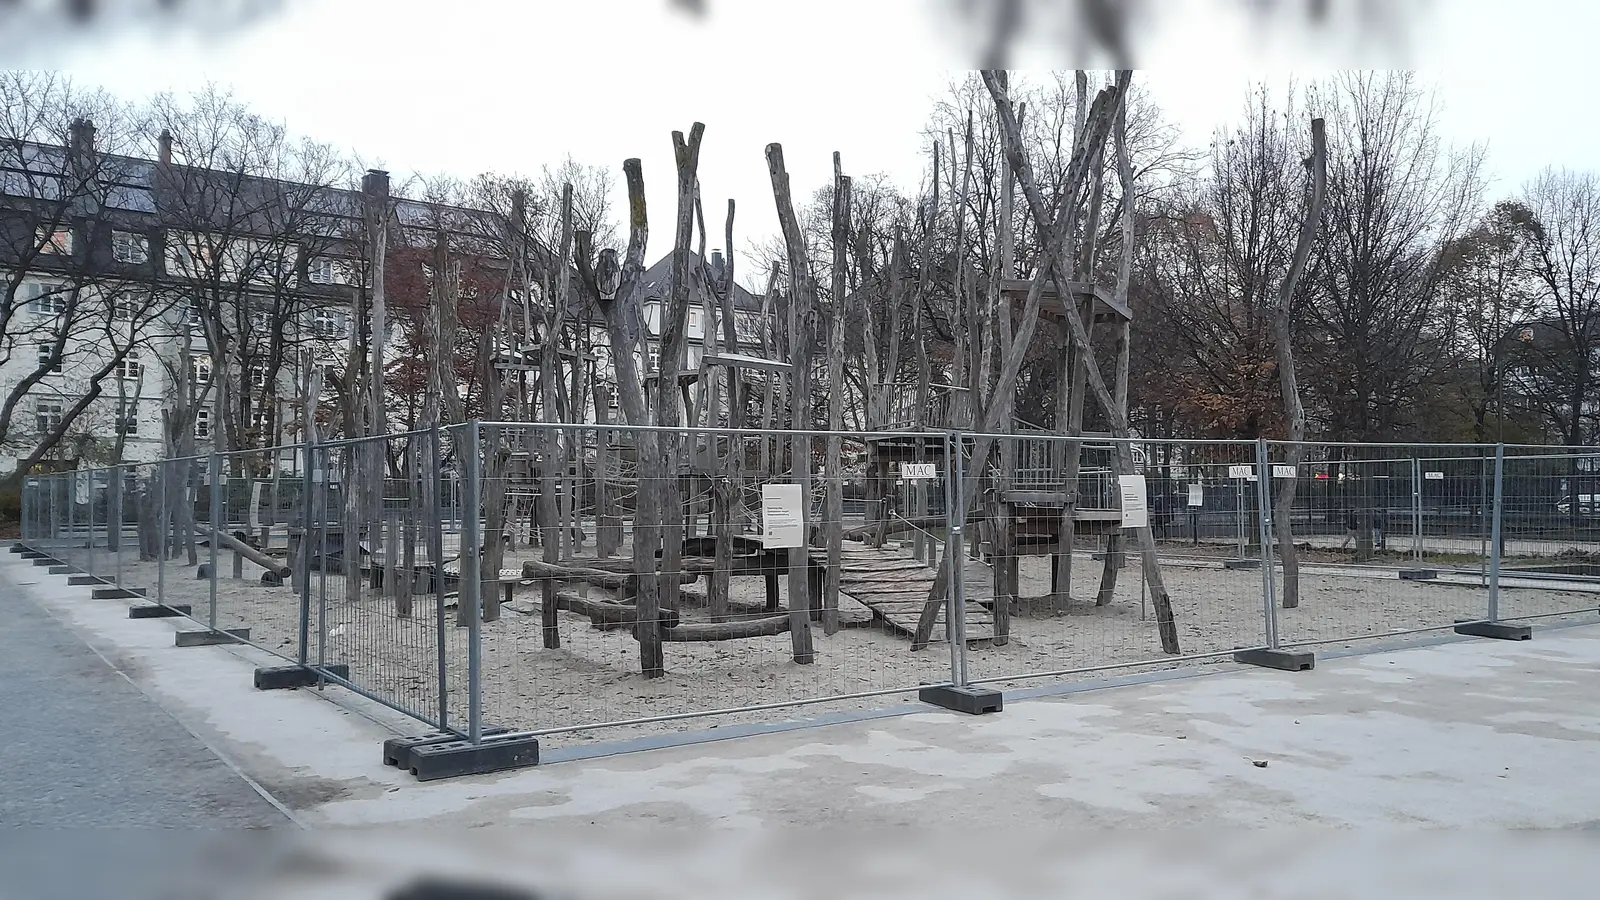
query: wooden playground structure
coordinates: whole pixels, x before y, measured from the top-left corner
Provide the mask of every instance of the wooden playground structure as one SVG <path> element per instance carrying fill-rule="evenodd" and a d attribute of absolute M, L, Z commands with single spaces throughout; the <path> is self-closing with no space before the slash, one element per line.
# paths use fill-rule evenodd
<path fill-rule="evenodd" d="M 482 392 L 475 421 L 468 420 L 453 359 L 459 264 L 441 230 L 432 267 L 424 428 L 448 428 L 448 452 L 387 451 L 376 426 L 321 464 L 349 489 L 322 510 L 307 502 L 283 552 L 246 537 L 228 536 L 228 548 L 293 580 L 342 569 L 347 600 L 375 590 L 408 617 L 413 594 L 439 591 L 455 602 L 462 622 L 474 600 L 490 628 L 519 586 L 537 588 L 544 648 L 559 648 L 561 612 L 634 635 L 646 678 L 664 673 L 664 643 L 742 640 L 788 633 L 795 663 L 813 662 L 814 632 L 876 624 L 920 649 L 958 633 L 949 620 L 951 575 L 971 557 L 989 561 L 993 589 L 966 592 L 964 634 L 970 646 L 1005 645 L 1018 599 L 1018 555 L 1054 557 L 1053 603 L 1072 599 L 1072 554 L 1079 541 L 1105 540 L 1097 603 L 1110 603 L 1126 549 L 1116 479 L 1134 470 L 1127 420 L 1132 204 L 1122 203 L 1120 262 L 1104 259 L 1097 243 L 1107 186 L 1132 196 L 1123 111 L 1127 73 L 1081 104 L 1063 199 L 1047 205 L 1023 152 L 1017 117 L 1001 75 L 987 72 L 1008 158 L 999 208 L 990 211 L 999 251 L 982 259 L 967 229 L 974 135 L 934 148 L 932 197 L 891 235 L 869 235 L 851 216 L 851 180 L 834 157 L 831 286 L 822 286 L 795 210 L 781 146 L 769 145 L 766 155 L 787 258 L 771 272 L 754 340 L 735 329 L 733 261 L 711 266 L 697 178 L 703 125 L 674 135 L 678 189 L 671 266 L 653 352 L 642 309 L 648 219 L 640 161 L 624 164 L 630 206 L 626 250 L 595 249 L 593 235 L 574 227 L 570 185 L 560 206 L 558 247 L 533 240 L 524 194 L 516 193 L 495 243 L 505 258 L 499 318 L 477 353 Z M 1057 427 L 1048 432 L 1018 421 L 1010 410 L 1024 358 L 1054 348 Z M 759 513 L 763 486 L 795 484 L 806 502 L 800 546 L 776 545 Z M 369 198 L 370 335 L 384 334 L 383 269 L 391 225 L 380 196 Z M 1164 651 L 1178 653 L 1176 631 L 1148 528 L 1135 529 Z M 957 216 L 953 251 L 936 264 L 932 240 L 944 186 Z M 851 271 L 851 247 L 877 240 L 892 248 L 884 271 Z M 382 422 L 385 386 L 374 365 L 355 422 Z M 1024 273 L 1011 226 L 1020 196 L 1037 242 Z M 319 384 L 309 384 L 305 415 L 307 442 L 317 445 Z M 691 309 L 703 324 L 696 364 L 686 351 Z M 846 403 L 858 403 L 865 432 L 845 433 Z M 754 603 L 732 583 L 762 578 L 763 599 Z M 933 481 L 900 477 L 912 463 L 935 467 Z M 436 521 L 447 504 L 461 511 L 456 534 Z M 1091 402 L 1106 430 L 1085 433 L 1085 409 Z M 729 201 L 724 246 L 733 247 L 735 206 Z M 865 387 L 846 391 L 847 356 Z M 846 488 L 862 512 L 846 523 Z M 400 513 L 386 502 L 394 495 L 414 498 Z M 605 331 L 602 347 L 587 343 L 589 329 Z"/>

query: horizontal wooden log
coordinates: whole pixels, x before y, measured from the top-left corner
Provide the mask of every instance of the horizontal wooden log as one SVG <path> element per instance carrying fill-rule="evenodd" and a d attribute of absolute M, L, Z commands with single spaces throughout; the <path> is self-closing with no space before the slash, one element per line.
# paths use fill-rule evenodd
<path fill-rule="evenodd" d="M 558 592 L 556 596 L 556 608 L 589 617 L 593 623 L 599 625 L 632 626 L 637 621 L 637 609 L 634 605 L 585 598 L 569 592 Z M 658 618 L 664 627 L 676 627 L 680 621 L 680 615 L 676 610 L 662 609 Z"/>
<path fill-rule="evenodd" d="M 282 578 L 290 578 L 292 567 L 284 560 L 272 557 L 224 532 L 218 532 L 219 546 L 226 547 L 242 557 Z M 209 540 L 212 534 L 211 530 L 196 528 L 196 534 Z"/>
<path fill-rule="evenodd" d="M 786 633 L 790 630 L 790 617 L 786 614 L 750 620 L 719 623 L 702 623 L 682 624 L 662 628 L 661 639 L 666 642 L 707 642 L 733 640 L 776 635 Z"/>
<path fill-rule="evenodd" d="M 528 560 L 523 562 L 523 577 L 529 579 L 541 579 L 550 577 L 562 579 L 582 580 L 599 587 L 610 589 L 623 589 L 629 587 L 632 575 L 593 568 L 576 566 L 566 566 L 534 560 Z"/>

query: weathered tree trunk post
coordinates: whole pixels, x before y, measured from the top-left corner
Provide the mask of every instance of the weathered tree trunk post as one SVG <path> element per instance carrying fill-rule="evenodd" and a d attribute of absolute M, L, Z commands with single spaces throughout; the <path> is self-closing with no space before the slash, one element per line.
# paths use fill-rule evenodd
<path fill-rule="evenodd" d="M 791 277 L 791 300 L 798 312 L 796 333 L 792 342 L 794 424 L 797 430 L 808 428 L 811 422 L 810 357 L 816 312 L 815 292 L 805 240 L 793 208 L 789 177 L 785 167 L 781 144 L 773 143 L 767 146 L 766 153 L 776 206 L 786 245 Z M 809 566 L 810 486 L 810 442 L 797 435 L 791 457 L 791 478 L 800 485 L 806 528 L 802 546 L 791 550 L 788 582 L 790 630 L 794 662 L 808 664 L 814 661 L 810 617 Z"/>
<path fill-rule="evenodd" d="M 558 512 L 556 498 L 559 482 L 555 469 L 562 458 L 563 435 L 549 423 L 557 421 L 556 383 L 559 370 L 559 340 L 570 288 L 570 267 L 565 263 L 572 255 L 573 187 L 566 183 L 562 190 L 561 211 L 561 233 L 555 294 L 547 310 L 542 345 L 542 418 L 547 424 L 539 443 L 543 451 L 539 464 L 540 480 L 539 499 L 544 527 L 541 536 L 542 553 L 545 563 L 555 564 L 561 560 L 561 536 L 565 520 Z M 541 617 L 543 646 L 547 649 L 559 648 L 560 640 L 556 602 L 557 584 L 552 577 L 541 581 Z"/>
<path fill-rule="evenodd" d="M 650 418 L 639 368 L 641 310 L 645 253 L 648 240 L 648 217 L 641 161 L 634 157 L 623 162 L 629 200 L 629 238 L 625 259 L 619 271 L 613 255 L 604 251 L 590 272 L 591 234 L 578 231 L 576 260 L 606 321 L 612 363 L 615 368 L 619 401 L 628 425 L 647 425 Z M 642 675 L 653 678 L 664 676 L 660 597 L 658 591 L 656 555 L 661 546 L 659 509 L 655 482 L 641 476 L 636 501 L 633 554 L 636 607 L 633 632 L 640 645 Z M 641 474 L 661 465 L 655 431 L 636 432 Z M 615 278 L 616 294 L 609 296 L 601 292 L 609 278 Z"/>
<path fill-rule="evenodd" d="M 1007 159 L 1029 204 L 1030 213 L 1048 246 L 1061 242 L 1062 222 L 1052 222 L 1025 152 L 1019 128 L 1005 90 L 990 70 L 981 74 L 994 100 L 1003 134 Z M 1119 69 L 1115 85 L 1104 89 L 1095 100 L 1068 174 L 1068 185 L 1081 185 L 1086 165 L 1097 164 L 1117 106 L 1122 103 L 1132 73 Z M 1086 357 L 1090 388 L 1111 424 L 1112 436 L 1118 439 L 1118 467 L 1124 474 L 1133 472 L 1131 448 L 1125 443 L 1129 436 L 1128 418 L 1120 413 L 1094 358 L 1087 327 L 1070 303 L 1063 307 L 1076 345 Z M 1164 652 L 1179 653 L 1179 641 L 1170 601 L 1159 565 L 1152 529 L 1139 529 L 1145 571 Z M 1051 255 L 1049 268 L 1059 284 L 1071 281 L 1061 257 Z"/>
<path fill-rule="evenodd" d="M 1306 217 L 1301 226 L 1290 268 L 1279 290 L 1274 310 L 1273 327 L 1281 389 L 1286 413 L 1289 443 L 1285 462 L 1294 470 L 1297 477 L 1278 480 L 1274 516 L 1275 538 L 1282 558 L 1283 574 L 1282 608 L 1298 608 L 1299 602 L 1298 557 L 1292 534 L 1292 510 L 1304 448 L 1306 414 L 1299 393 L 1293 355 L 1291 323 L 1292 302 L 1297 285 L 1307 263 L 1321 220 L 1326 193 L 1326 154 L 1324 120 L 1315 117 L 1312 121 L 1312 195 Z"/>
<path fill-rule="evenodd" d="M 841 459 L 844 403 L 843 364 L 846 353 L 845 332 L 846 270 L 850 227 L 851 179 L 842 174 L 840 155 L 836 152 L 834 156 L 834 170 L 832 310 L 828 360 L 830 427 L 831 434 L 827 441 L 824 521 L 827 561 L 823 591 L 823 631 L 830 636 L 839 630 L 840 571 L 842 563 L 843 472 Z"/>
<path fill-rule="evenodd" d="M 729 580 L 733 563 L 733 540 L 743 522 L 742 498 L 744 463 L 744 435 L 736 432 L 727 437 L 727 451 L 721 460 L 722 479 L 714 479 L 712 513 L 715 545 L 713 571 L 708 578 L 708 610 L 714 621 L 720 621 L 728 615 L 730 594 Z M 734 201 L 729 199 L 725 230 L 725 244 L 728 250 L 717 291 L 722 325 L 721 345 L 730 353 L 740 353 L 733 301 L 734 288 L 733 231 L 736 207 Z M 745 390 L 738 368 L 723 366 L 728 382 L 728 426 L 736 430 L 745 426 Z M 717 411 L 713 406 L 707 418 L 708 424 L 716 424 Z M 708 336 L 714 335 L 707 317 Z"/>

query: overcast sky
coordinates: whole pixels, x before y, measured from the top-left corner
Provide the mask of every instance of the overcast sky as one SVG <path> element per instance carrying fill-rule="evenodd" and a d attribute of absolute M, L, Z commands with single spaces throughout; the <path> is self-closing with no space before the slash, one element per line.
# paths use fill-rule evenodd
<path fill-rule="evenodd" d="M 839 150 L 849 174 L 886 173 L 908 190 L 917 186 L 924 162 L 919 136 L 933 98 L 972 57 L 962 37 L 975 31 L 931 12 L 947 0 L 712 0 L 706 22 L 674 10 L 667 0 L 288 0 L 284 12 L 221 38 L 121 29 L 92 38 L 22 40 L 16 27 L 0 45 L 9 65 L 58 68 L 132 99 L 160 90 L 189 91 L 210 81 L 229 87 L 255 111 L 395 172 L 469 176 L 484 171 L 533 173 L 569 154 L 619 171 L 624 157 L 642 157 L 651 211 L 651 260 L 670 247 L 675 185 L 669 132 L 707 123 L 700 173 L 712 229 L 719 236 L 725 197 L 740 201 L 737 248 L 777 230 L 763 150 L 771 140 L 783 143 L 798 200 L 831 177 L 831 152 Z M 1508 193 L 1547 164 L 1600 170 L 1600 126 L 1589 112 L 1600 4 L 1554 0 L 1436 0 L 1394 40 L 1325 32 L 1309 43 L 1281 32 L 1254 32 L 1212 0 L 1158 0 L 1163 18 L 1139 23 L 1136 62 L 1154 99 L 1197 146 L 1238 114 L 1250 78 L 1310 77 L 1340 65 L 1400 65 L 1420 69 L 1439 92 L 1447 141 L 1488 143 L 1491 196 Z M 1036 40 L 1018 49 L 1017 66 L 1070 66 L 1061 49 Z M 1366 0 L 1392 11 L 1408 0 Z"/>

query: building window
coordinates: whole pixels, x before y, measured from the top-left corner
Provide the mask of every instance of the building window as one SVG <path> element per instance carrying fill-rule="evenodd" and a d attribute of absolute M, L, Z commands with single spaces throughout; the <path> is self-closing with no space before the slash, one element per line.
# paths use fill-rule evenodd
<path fill-rule="evenodd" d="M 127 299 L 118 299 L 113 302 L 113 314 L 115 319 L 119 321 L 135 321 L 143 308 L 139 302 Z"/>
<path fill-rule="evenodd" d="M 316 337 L 326 339 L 342 339 L 347 335 L 348 317 L 344 312 L 335 309 L 325 308 L 320 308 L 313 311 L 312 331 Z"/>
<path fill-rule="evenodd" d="M 340 283 L 339 274 L 332 258 L 323 256 L 309 259 L 307 263 L 307 276 L 310 283 L 320 285 L 332 285 Z"/>
<path fill-rule="evenodd" d="M 250 364 L 249 373 L 249 379 L 252 386 L 258 388 L 265 388 L 269 386 L 268 365 L 264 362 L 254 362 Z"/>
<path fill-rule="evenodd" d="M 203 439 L 209 438 L 211 434 L 211 415 L 209 409 L 202 408 L 196 411 L 195 428 L 195 437 Z"/>
<path fill-rule="evenodd" d="M 37 230 L 36 235 L 41 253 L 51 255 L 71 255 L 73 251 L 73 233 L 69 228 L 46 226 L 40 226 Z"/>
<path fill-rule="evenodd" d="M 194 331 L 203 331 L 204 327 L 204 315 L 198 304 L 189 304 L 184 309 L 184 315 L 186 324 Z"/>
<path fill-rule="evenodd" d="M 259 333 L 263 333 L 271 331 L 272 325 L 272 315 L 267 312 L 254 312 L 250 314 L 248 321 L 251 331 Z"/>
<path fill-rule="evenodd" d="M 112 240 L 113 259 L 120 264 L 141 265 L 147 262 L 149 257 L 148 246 L 148 237 L 135 231 L 113 231 Z"/>
<path fill-rule="evenodd" d="M 212 364 L 210 359 L 199 357 L 191 359 L 191 376 L 194 386 L 198 388 L 208 384 L 212 376 Z"/>
<path fill-rule="evenodd" d="M 115 422 L 119 433 L 125 436 L 137 436 L 139 427 L 137 407 L 130 407 L 120 411 Z"/>
<path fill-rule="evenodd" d="M 35 412 L 38 429 L 41 434 L 50 434 L 61 427 L 64 417 L 64 404 L 56 400 L 46 400 L 40 399 L 37 403 Z"/>
<path fill-rule="evenodd" d="M 50 374 L 60 374 L 63 370 L 63 362 L 61 357 L 65 354 L 56 355 L 56 344 L 52 343 L 41 343 L 37 345 L 37 364 L 40 369 Z"/>
<path fill-rule="evenodd" d="M 47 318 L 51 318 L 64 314 L 67 310 L 68 301 L 66 288 L 62 285 L 46 284 L 34 282 L 27 285 L 28 301 L 36 316 Z"/>
<path fill-rule="evenodd" d="M 142 375 L 143 369 L 139 349 L 135 347 L 129 349 L 127 353 L 115 366 L 114 373 L 116 377 L 126 380 L 138 380 Z"/>

